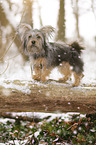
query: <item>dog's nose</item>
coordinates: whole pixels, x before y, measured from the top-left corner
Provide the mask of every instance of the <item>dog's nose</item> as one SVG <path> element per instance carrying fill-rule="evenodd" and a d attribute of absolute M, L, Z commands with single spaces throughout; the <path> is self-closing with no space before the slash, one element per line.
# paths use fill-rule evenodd
<path fill-rule="evenodd" d="M 31 43 L 34 45 L 36 42 L 34 39 Z"/>

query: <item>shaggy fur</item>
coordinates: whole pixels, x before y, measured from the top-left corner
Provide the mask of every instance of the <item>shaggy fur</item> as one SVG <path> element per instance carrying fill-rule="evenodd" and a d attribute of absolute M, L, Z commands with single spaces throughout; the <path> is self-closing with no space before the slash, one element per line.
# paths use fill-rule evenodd
<path fill-rule="evenodd" d="M 24 53 L 29 57 L 33 67 L 32 72 L 33 70 L 35 71 L 35 75 L 32 74 L 33 79 L 36 80 L 40 80 L 44 82 L 46 81 L 46 77 L 50 74 L 51 70 L 55 67 L 58 67 L 59 71 L 65 76 L 59 80 L 64 82 L 67 81 L 70 77 L 73 72 L 75 80 L 73 86 L 78 86 L 83 75 L 82 73 L 83 71 L 83 61 L 82 61 L 80 56 L 81 54 L 81 50 L 83 50 L 83 46 L 82 48 L 77 42 L 74 42 L 70 45 L 66 45 L 65 43 L 61 43 L 53 42 L 55 43 L 49 42 L 48 41 L 48 37 L 50 37 L 54 31 L 54 28 L 50 26 L 46 26 L 41 28 L 40 30 L 36 29 L 32 29 L 30 25 L 25 24 L 21 24 L 18 29 L 21 40 L 23 45 Z"/>

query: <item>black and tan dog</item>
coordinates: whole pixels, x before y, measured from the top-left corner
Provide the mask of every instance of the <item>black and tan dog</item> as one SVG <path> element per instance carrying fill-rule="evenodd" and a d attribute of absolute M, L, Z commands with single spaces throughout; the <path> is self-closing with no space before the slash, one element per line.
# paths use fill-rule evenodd
<path fill-rule="evenodd" d="M 51 36 L 52 32 L 54 32 L 54 28 L 50 26 L 46 26 L 41 28 L 40 30 L 36 29 L 32 29 L 30 25 L 25 24 L 21 24 L 18 29 L 21 40 L 23 44 L 24 53 L 28 56 L 29 56 L 32 68 L 33 68 L 32 71 L 34 70 L 35 71 L 35 75 L 32 75 L 33 79 L 36 80 L 40 80 L 43 82 L 47 81 L 46 80 L 46 77 L 50 74 L 51 70 L 55 67 L 58 67 L 59 71 L 65 76 L 59 80 L 64 82 L 67 81 L 70 77 L 73 72 L 74 74 L 75 81 L 73 85 L 74 86 L 78 86 L 83 75 L 82 73 L 83 71 L 83 62 L 80 57 L 81 51 L 83 49 L 77 42 L 73 42 L 71 45 L 67 45 L 64 43 L 48 42 L 48 37 Z"/>

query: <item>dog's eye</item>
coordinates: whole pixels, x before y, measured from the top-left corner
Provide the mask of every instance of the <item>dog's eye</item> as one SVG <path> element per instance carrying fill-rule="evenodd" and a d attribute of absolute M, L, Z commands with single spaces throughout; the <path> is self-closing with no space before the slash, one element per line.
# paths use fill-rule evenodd
<path fill-rule="evenodd" d="M 39 35 L 37 35 L 37 38 L 40 39 L 42 37 Z"/>
<path fill-rule="evenodd" d="M 29 35 L 28 38 L 31 38 L 33 36 Z"/>

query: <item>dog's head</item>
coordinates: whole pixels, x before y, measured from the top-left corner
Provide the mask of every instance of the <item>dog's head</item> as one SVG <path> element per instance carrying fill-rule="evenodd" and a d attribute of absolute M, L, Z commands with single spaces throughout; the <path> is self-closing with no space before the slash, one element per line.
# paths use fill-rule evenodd
<path fill-rule="evenodd" d="M 45 53 L 44 52 L 46 48 L 46 44 L 48 39 L 47 38 L 52 35 L 52 32 L 54 32 L 54 28 L 50 26 L 46 26 L 41 28 L 40 30 L 36 29 L 32 29 L 32 27 L 30 25 L 26 24 L 21 24 L 18 28 L 18 30 L 21 40 L 22 41 L 25 54 L 29 56 L 34 54 L 38 54 L 37 55 L 41 53 Z"/>

